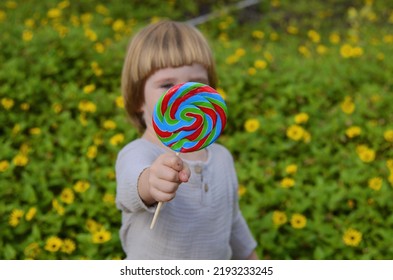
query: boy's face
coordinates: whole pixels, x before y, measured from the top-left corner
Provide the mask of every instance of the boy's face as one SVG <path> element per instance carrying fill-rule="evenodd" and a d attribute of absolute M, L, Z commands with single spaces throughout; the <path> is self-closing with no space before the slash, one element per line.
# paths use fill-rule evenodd
<path fill-rule="evenodd" d="M 207 71 L 202 65 L 198 64 L 194 64 L 190 65 L 174 68 L 164 68 L 157 71 L 147 79 L 145 84 L 144 93 L 145 102 L 141 108 L 147 128 L 146 129 L 145 134 L 156 135 L 152 126 L 152 115 L 157 101 L 168 89 L 177 84 L 188 82 L 201 82 L 199 83 L 209 84 L 208 75 Z"/>

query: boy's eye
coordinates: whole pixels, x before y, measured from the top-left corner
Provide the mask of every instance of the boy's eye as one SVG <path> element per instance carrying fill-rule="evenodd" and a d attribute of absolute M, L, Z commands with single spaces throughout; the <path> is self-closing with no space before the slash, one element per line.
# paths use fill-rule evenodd
<path fill-rule="evenodd" d="M 168 84 L 163 84 L 159 87 L 166 89 L 168 89 L 172 87 L 173 86 L 175 85 L 171 83 L 166 83 Z"/>

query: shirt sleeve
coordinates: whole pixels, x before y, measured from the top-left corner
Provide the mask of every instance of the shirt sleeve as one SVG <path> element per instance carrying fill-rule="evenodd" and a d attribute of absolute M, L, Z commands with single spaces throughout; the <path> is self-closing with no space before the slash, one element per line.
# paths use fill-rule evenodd
<path fill-rule="evenodd" d="M 253 237 L 251 233 L 245 220 L 240 211 L 237 211 L 237 215 L 235 216 L 232 228 L 230 243 L 232 250 L 232 259 L 244 259 L 248 258 L 256 247 L 256 242 Z"/>
<path fill-rule="evenodd" d="M 118 209 L 125 212 L 136 212 L 145 210 L 153 213 L 155 210 L 155 206 L 149 207 L 146 206 L 140 197 L 137 189 L 137 185 L 139 177 L 143 171 L 151 165 L 154 160 L 154 156 L 149 156 L 149 151 L 144 151 L 143 146 L 137 144 L 139 142 L 132 142 L 125 147 L 119 152 L 116 163 L 116 179 L 117 183 L 116 202 Z"/>
<path fill-rule="evenodd" d="M 232 165 L 230 169 L 233 179 L 232 178 L 233 186 L 233 206 L 234 204 L 233 213 L 233 220 L 230 241 L 230 245 L 232 249 L 232 259 L 238 259 L 240 260 L 248 258 L 256 247 L 257 244 L 241 212 L 239 207 L 238 196 L 238 182 L 234 164 Z M 231 162 L 233 163 L 233 159 L 231 155 Z"/>

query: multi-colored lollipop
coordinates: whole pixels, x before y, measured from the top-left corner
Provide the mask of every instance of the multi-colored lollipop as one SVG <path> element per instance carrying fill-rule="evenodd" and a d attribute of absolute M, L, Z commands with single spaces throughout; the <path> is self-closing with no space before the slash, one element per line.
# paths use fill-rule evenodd
<path fill-rule="evenodd" d="M 153 115 L 152 121 L 153 127 L 160 141 L 165 145 L 178 153 L 184 153 L 196 151 L 204 148 L 215 142 L 218 137 L 226 126 L 227 108 L 224 99 L 211 87 L 201 83 L 191 82 L 176 85 L 169 89 L 157 102 Z M 159 202 L 152 222 L 150 228 L 153 228 L 163 202 Z"/>
<path fill-rule="evenodd" d="M 168 90 L 159 100 L 156 105 L 153 115 L 153 127 L 158 137 L 163 143 L 174 151 L 183 153 L 195 151 L 202 149 L 213 143 L 221 133 L 226 126 L 227 108 L 225 102 L 221 96 L 211 87 L 201 83 L 190 82 L 176 85 Z"/>

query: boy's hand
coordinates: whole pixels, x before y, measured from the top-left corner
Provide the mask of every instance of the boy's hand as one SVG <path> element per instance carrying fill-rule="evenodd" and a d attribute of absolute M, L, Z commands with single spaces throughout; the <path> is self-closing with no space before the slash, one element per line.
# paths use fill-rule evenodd
<path fill-rule="evenodd" d="M 149 172 L 148 178 L 149 190 L 151 197 L 156 201 L 160 201 L 164 202 L 172 200 L 175 196 L 178 188 L 181 183 L 188 181 L 191 174 L 190 170 L 187 164 L 178 156 L 172 153 L 165 153 L 167 154 L 160 155 L 150 167 Z"/>

